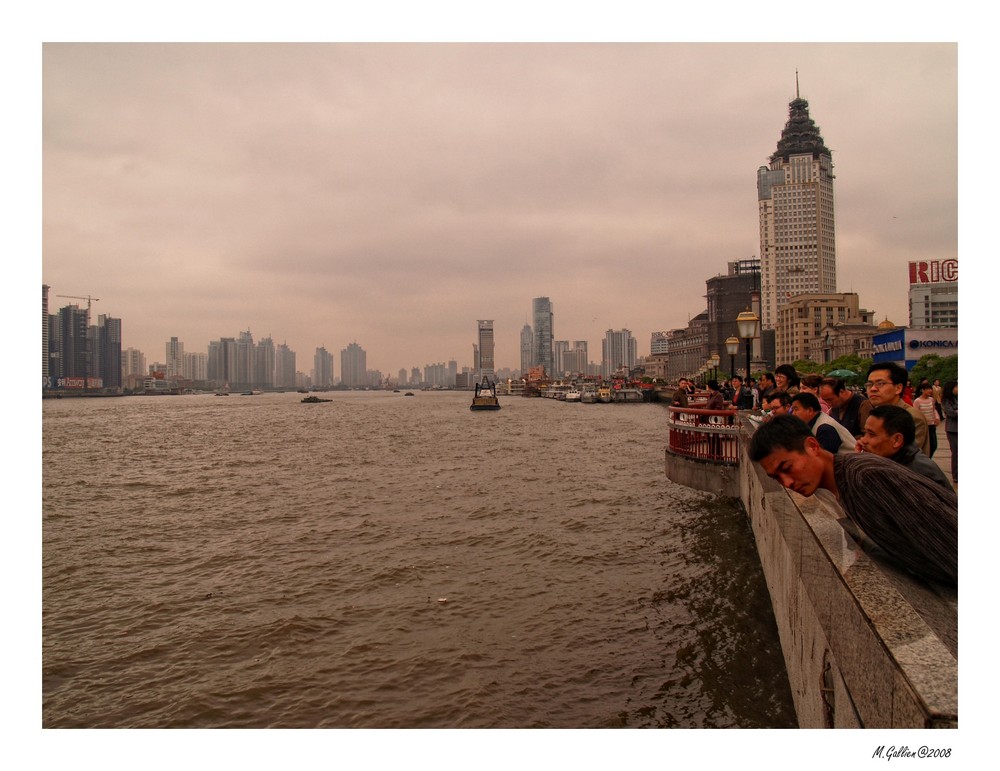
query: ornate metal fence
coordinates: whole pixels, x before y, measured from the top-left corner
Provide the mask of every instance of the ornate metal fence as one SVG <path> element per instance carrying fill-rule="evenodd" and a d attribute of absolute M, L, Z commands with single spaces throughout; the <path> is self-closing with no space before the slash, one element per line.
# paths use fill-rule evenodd
<path fill-rule="evenodd" d="M 668 451 L 676 455 L 718 464 L 735 465 L 739 464 L 738 443 L 739 426 L 735 423 L 736 409 L 710 410 L 693 407 L 678 407 L 670 406 L 669 411 L 669 423 Z"/>

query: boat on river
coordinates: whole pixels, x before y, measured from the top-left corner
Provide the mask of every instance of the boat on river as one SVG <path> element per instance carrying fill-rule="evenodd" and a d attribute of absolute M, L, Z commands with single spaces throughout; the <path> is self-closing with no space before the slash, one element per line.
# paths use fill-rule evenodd
<path fill-rule="evenodd" d="M 474 411 L 497 410 L 501 408 L 497 397 L 495 384 L 491 384 L 488 377 L 484 376 L 482 382 L 475 385 L 475 394 L 470 409 Z"/>
<path fill-rule="evenodd" d="M 321 398 L 317 396 L 313 395 L 301 399 L 301 403 L 313 404 L 314 403 L 324 403 L 331 402 L 331 399 Z"/>

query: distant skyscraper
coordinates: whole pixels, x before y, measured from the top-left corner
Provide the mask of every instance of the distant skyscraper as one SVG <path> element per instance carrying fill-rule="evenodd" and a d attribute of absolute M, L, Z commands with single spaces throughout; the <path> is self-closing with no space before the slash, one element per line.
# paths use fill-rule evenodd
<path fill-rule="evenodd" d="M 520 342 L 520 368 L 523 376 L 534 363 L 534 347 L 533 332 L 530 325 L 525 324 L 521 331 Z"/>
<path fill-rule="evenodd" d="M 296 354 L 284 342 L 276 347 L 275 354 L 275 386 L 281 388 L 289 388 L 296 387 Z"/>
<path fill-rule="evenodd" d="M 362 387 L 368 385 L 368 379 L 365 350 L 355 342 L 353 342 L 341 351 L 341 383 L 349 387 Z"/>
<path fill-rule="evenodd" d="M 633 368 L 637 362 L 637 342 L 629 329 L 616 330 L 608 329 L 602 344 L 602 375 L 606 377 L 613 375 L 617 370 L 623 368 L 627 371 Z"/>
<path fill-rule="evenodd" d="M 49 346 L 49 328 L 50 322 L 48 310 L 48 294 L 49 286 L 42 284 L 42 381 L 45 388 L 50 387 L 49 374 L 50 353 Z"/>
<path fill-rule="evenodd" d="M 122 385 L 122 347 L 121 319 L 117 319 L 107 315 L 100 315 L 98 319 L 97 332 L 98 346 L 99 350 L 97 375 L 101 380 L 104 388 L 119 389 Z"/>
<path fill-rule="evenodd" d="M 478 341 L 479 359 L 478 376 L 480 380 L 484 377 L 488 377 L 491 381 L 495 380 L 494 337 L 493 320 L 478 320 Z"/>
<path fill-rule="evenodd" d="M 166 360 L 166 377 L 173 378 L 181 377 L 183 372 L 184 350 L 184 344 L 176 337 L 171 337 L 165 346 Z"/>
<path fill-rule="evenodd" d="M 547 375 L 552 376 L 554 370 L 553 353 L 553 307 L 548 297 L 533 298 L 533 311 L 534 349 L 533 364 L 543 366 Z"/>
<path fill-rule="evenodd" d="M 313 378 L 313 384 L 317 387 L 324 388 L 332 386 L 334 381 L 334 374 L 333 355 L 328 352 L 324 347 L 318 347 L 315 351 L 314 359 Z M 343 362 L 343 351 L 342 353 L 342 364 Z M 344 371 L 342 366 L 342 377 Z"/>
<path fill-rule="evenodd" d="M 267 336 L 258 341 L 254 351 L 253 364 L 253 385 L 259 388 L 274 388 L 276 357 L 275 347 L 271 337 Z"/>
<path fill-rule="evenodd" d="M 789 105 L 789 117 L 775 151 L 770 157 L 770 167 L 761 166 L 757 173 L 760 230 L 761 286 L 761 312 L 763 329 L 776 327 L 779 312 L 791 297 L 805 293 L 836 293 L 836 258 L 834 220 L 833 167 L 831 154 L 810 115 L 808 101 L 799 97 L 796 83 L 796 97 Z"/>

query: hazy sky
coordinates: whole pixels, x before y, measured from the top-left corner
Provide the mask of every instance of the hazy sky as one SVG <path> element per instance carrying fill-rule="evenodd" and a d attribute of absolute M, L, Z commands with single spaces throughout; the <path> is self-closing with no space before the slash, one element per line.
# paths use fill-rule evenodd
<path fill-rule="evenodd" d="M 629 327 L 646 355 L 651 331 L 680 327 L 705 308 L 705 279 L 726 271 L 726 261 L 759 255 L 756 172 L 774 150 L 795 92 L 795 75 L 835 162 L 838 290 L 858 292 L 863 306 L 900 324 L 907 323 L 907 261 L 957 256 L 957 46 L 952 44 L 45 44 L 43 51 L 43 280 L 51 286 L 50 309 L 69 302 L 53 295 L 93 295 L 95 311 L 123 319 L 124 344 L 163 362 L 165 340 L 178 336 L 188 351 L 207 351 L 207 342 L 245 330 L 291 345 L 306 373 L 317 345 L 336 354 L 353 340 L 368 351 L 368 366 L 386 373 L 449 359 L 471 367 L 477 319 L 495 319 L 497 367 L 519 366 L 519 335 L 537 295 L 552 298 L 556 339 L 586 339 L 597 362 L 605 329 Z"/>

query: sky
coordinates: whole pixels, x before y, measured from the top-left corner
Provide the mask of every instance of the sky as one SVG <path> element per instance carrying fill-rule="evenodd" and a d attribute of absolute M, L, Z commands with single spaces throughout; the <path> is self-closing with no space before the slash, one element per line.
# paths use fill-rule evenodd
<path fill-rule="evenodd" d="M 907 323 L 907 262 L 958 257 L 958 47 L 953 43 L 483 43 L 202 44 L 50 43 L 42 48 L 42 280 L 50 286 L 50 310 L 75 301 L 57 295 L 96 296 L 92 313 L 122 318 L 123 346 L 142 350 L 148 363 L 165 361 L 165 342 L 176 335 L 189 351 L 207 351 L 208 342 L 250 330 L 256 340 L 269 336 L 297 352 L 297 369 L 308 373 L 317 346 L 336 356 L 351 341 L 366 349 L 368 366 L 385 374 L 450 360 L 471 367 L 478 319 L 494 319 L 497 367 L 520 367 L 519 338 L 535 296 L 553 301 L 555 339 L 588 340 L 591 360 L 599 362 L 605 330 L 629 328 L 647 355 L 652 331 L 680 328 L 705 308 L 705 280 L 726 271 L 728 261 L 759 256 L 756 173 L 774 151 L 797 86 L 834 157 L 838 291 L 854 291 L 878 319 Z"/>

